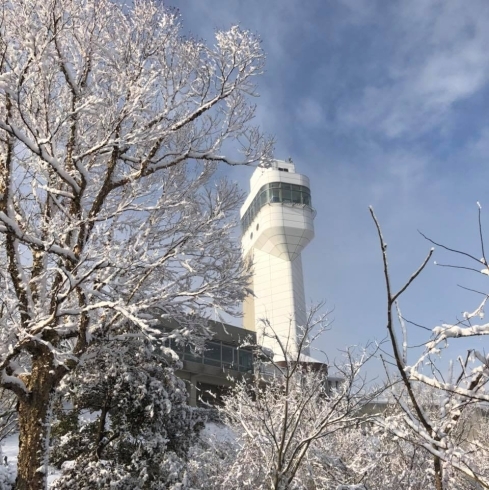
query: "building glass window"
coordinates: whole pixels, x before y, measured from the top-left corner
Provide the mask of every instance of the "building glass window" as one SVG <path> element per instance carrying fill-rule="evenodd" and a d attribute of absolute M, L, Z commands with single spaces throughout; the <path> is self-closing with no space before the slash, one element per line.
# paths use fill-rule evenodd
<path fill-rule="evenodd" d="M 226 344 L 220 341 L 205 341 L 204 353 L 196 352 L 193 346 L 189 344 L 177 344 L 174 338 L 167 339 L 162 344 L 176 351 L 180 359 L 187 361 L 215 366 L 224 369 L 229 369 L 242 372 L 251 372 L 253 369 L 253 356 L 252 351 L 248 349 Z"/>
<path fill-rule="evenodd" d="M 204 354 L 204 363 L 210 365 L 221 366 L 221 347 L 220 343 L 211 342 L 207 342 L 205 347 L 206 347 Z"/>
<path fill-rule="evenodd" d="M 239 359 L 239 370 L 244 372 L 253 370 L 252 369 L 253 363 L 252 356 L 252 352 L 245 350 L 240 349 L 239 351 L 238 349 Z"/>
<path fill-rule="evenodd" d="M 222 362 L 223 366 L 227 368 L 231 368 L 233 365 L 233 351 L 234 349 L 232 347 L 223 345 L 222 348 Z"/>
<path fill-rule="evenodd" d="M 271 182 L 263 186 L 259 191 L 251 203 L 241 220 L 242 229 L 245 233 L 263 206 L 269 203 L 291 203 L 311 207 L 311 198 L 310 189 L 305 186 L 298 185 L 281 182 Z"/>

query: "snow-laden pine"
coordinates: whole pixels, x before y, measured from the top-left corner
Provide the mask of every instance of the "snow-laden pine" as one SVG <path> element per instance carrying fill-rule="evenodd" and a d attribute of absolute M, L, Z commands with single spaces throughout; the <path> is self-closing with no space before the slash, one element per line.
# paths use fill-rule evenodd
<path fill-rule="evenodd" d="M 170 358 L 162 354 L 144 339 L 132 337 L 127 340 L 114 339 L 94 342 L 87 352 L 86 361 L 65 378 L 59 390 L 55 421 L 52 431 L 51 463 L 63 469 L 62 476 L 53 484 L 52 489 L 67 489 L 71 488 L 152 489 L 179 488 L 186 476 L 186 463 L 190 446 L 195 443 L 199 431 L 203 426 L 203 420 L 199 413 L 187 405 L 187 394 L 184 382 L 176 377 L 173 370 L 179 366 Z"/>

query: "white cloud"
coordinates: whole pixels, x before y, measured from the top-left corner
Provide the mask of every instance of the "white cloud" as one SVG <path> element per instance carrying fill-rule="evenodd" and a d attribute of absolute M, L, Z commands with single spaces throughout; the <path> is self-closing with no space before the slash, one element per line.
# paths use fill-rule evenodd
<path fill-rule="evenodd" d="M 393 30 L 387 38 L 392 51 L 389 63 L 377 80 L 372 80 L 364 89 L 361 99 L 349 101 L 340 111 L 340 122 L 348 126 L 366 127 L 388 138 L 417 136 L 428 130 L 443 126 L 450 117 L 456 103 L 474 94 L 489 82 L 489 32 L 486 25 L 483 6 L 478 2 L 482 10 L 467 7 L 461 2 L 426 2 L 415 1 L 402 3 L 402 9 L 394 9 L 384 20 L 384 29 Z M 387 22 L 392 22 L 392 27 L 385 26 Z"/>

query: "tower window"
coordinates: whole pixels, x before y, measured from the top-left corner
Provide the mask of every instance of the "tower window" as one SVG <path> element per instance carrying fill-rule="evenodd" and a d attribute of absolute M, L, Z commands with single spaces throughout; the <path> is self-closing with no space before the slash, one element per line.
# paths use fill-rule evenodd
<path fill-rule="evenodd" d="M 305 186 L 292 184 L 281 182 L 271 182 L 261 187 L 245 213 L 241 220 L 243 233 L 247 230 L 256 217 L 263 206 L 270 203 L 289 203 L 311 207 L 311 198 L 310 189 Z M 256 228 L 258 231 L 258 224 Z"/>

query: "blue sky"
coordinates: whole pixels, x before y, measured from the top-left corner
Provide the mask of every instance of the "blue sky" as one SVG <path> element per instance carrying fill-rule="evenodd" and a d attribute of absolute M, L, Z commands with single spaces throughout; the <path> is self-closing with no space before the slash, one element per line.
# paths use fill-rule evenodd
<path fill-rule="evenodd" d="M 178 8 L 182 16 L 183 32 L 213 42 L 214 29 L 225 29 L 236 23 L 260 35 L 267 57 L 266 72 L 259 80 L 256 123 L 266 132 L 276 136 L 276 158 L 293 158 L 298 171 L 311 177 L 313 204 L 317 210 L 316 237 L 303 254 L 306 296 L 313 303 L 324 299 L 334 311 L 332 329 L 320 343 L 331 359 L 346 345 L 362 344 L 385 337 L 385 298 L 380 251 L 375 230 L 367 208 L 373 204 L 386 238 L 394 287 L 408 277 L 432 246 L 417 233 L 418 228 L 439 242 L 481 256 L 478 234 L 476 201 L 481 201 L 489 251 L 489 110 L 489 3 L 485 0 L 458 1 L 442 0 L 377 1 L 373 0 L 245 0 L 169 0 L 165 3 Z M 464 271 L 430 266 L 400 302 L 404 316 L 429 327 L 459 319 L 462 312 L 476 308 L 480 297 L 459 288 L 456 284 L 487 291 L 487 277 Z M 232 168 L 229 175 L 246 189 L 252 168 Z M 442 263 L 473 265 L 436 248 L 434 259 Z M 410 344 L 419 344 L 426 334 L 418 329 L 410 329 Z"/>

